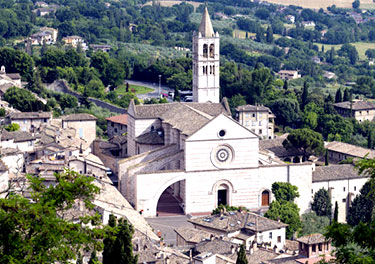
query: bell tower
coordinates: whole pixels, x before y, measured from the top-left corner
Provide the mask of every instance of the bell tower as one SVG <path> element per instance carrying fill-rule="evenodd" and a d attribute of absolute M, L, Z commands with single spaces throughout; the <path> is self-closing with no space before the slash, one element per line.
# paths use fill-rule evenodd
<path fill-rule="evenodd" d="M 206 7 L 204 11 L 202 20 L 198 32 L 194 32 L 193 39 L 193 102 L 197 102 L 201 103 L 208 102 L 219 103 L 220 97 L 220 62 L 219 57 L 220 41 L 218 32 L 214 32 L 210 18 Z"/>

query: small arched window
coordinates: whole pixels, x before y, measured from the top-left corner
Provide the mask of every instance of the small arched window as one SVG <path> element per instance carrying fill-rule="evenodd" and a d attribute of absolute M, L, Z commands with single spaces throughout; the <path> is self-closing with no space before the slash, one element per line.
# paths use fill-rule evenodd
<path fill-rule="evenodd" d="M 269 206 L 270 195 L 269 191 L 265 190 L 262 193 L 261 206 Z"/>
<path fill-rule="evenodd" d="M 209 45 L 205 44 L 203 46 L 203 57 L 207 58 L 208 56 L 208 46 Z"/>
<path fill-rule="evenodd" d="M 205 68 L 205 66 L 203 66 L 203 74 L 205 74 L 206 73 Z"/>
<path fill-rule="evenodd" d="M 211 44 L 210 46 L 209 55 L 210 53 L 210 58 L 214 58 L 215 49 L 214 48 L 214 44 Z"/>

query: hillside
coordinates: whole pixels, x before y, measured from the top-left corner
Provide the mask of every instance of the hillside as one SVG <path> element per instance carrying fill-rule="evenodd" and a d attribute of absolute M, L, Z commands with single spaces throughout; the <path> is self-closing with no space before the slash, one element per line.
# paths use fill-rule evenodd
<path fill-rule="evenodd" d="M 291 5 L 300 6 L 306 8 L 314 8 L 312 9 L 326 8 L 330 6 L 335 5 L 338 7 L 347 8 L 351 8 L 353 0 L 313 0 L 315 1 L 307 0 L 264 0 L 264 1 L 276 4 Z M 371 0 L 361 0 L 361 6 L 362 8 L 371 9 L 375 9 L 375 3 Z"/>

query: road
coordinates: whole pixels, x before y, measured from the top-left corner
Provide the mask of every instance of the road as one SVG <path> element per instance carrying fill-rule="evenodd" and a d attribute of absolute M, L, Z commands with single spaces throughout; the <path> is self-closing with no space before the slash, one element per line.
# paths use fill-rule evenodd
<path fill-rule="evenodd" d="M 129 84 L 147 87 L 148 88 L 154 89 L 154 91 L 146 94 L 141 94 L 137 95 L 137 97 L 143 100 L 147 98 L 159 98 L 159 87 L 158 83 L 154 83 L 139 81 L 129 80 L 125 80 L 125 84 L 127 81 Z M 174 89 L 164 85 L 161 85 L 161 93 L 168 94 L 168 92 L 172 91 L 173 93 Z M 171 98 L 168 98 L 168 101 L 172 101 Z"/>
<path fill-rule="evenodd" d="M 156 233 L 160 230 L 162 234 L 162 236 L 166 245 L 176 245 L 176 234 L 173 229 L 183 226 L 188 226 L 193 227 L 193 225 L 187 222 L 188 218 L 186 215 L 180 215 L 178 216 L 168 216 L 164 217 L 146 218 L 148 222 L 154 229 Z"/>

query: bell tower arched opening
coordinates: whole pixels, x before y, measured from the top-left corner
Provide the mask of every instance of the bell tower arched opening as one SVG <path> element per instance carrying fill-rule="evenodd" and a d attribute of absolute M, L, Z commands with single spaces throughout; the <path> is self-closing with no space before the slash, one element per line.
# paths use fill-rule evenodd
<path fill-rule="evenodd" d="M 209 54 L 210 58 L 214 58 L 215 48 L 214 49 L 214 44 L 212 44 L 210 45 Z"/>

